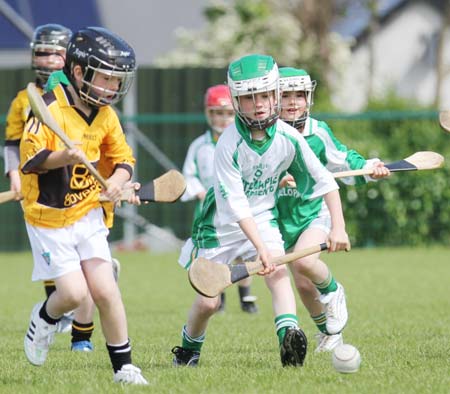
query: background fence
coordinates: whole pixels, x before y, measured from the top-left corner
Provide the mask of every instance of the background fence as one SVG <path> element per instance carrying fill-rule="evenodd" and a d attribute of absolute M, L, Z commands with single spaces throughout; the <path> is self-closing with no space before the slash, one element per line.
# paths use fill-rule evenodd
<path fill-rule="evenodd" d="M 450 190 L 447 185 L 449 170 L 447 164 L 444 169 L 432 172 L 401 174 L 395 175 L 390 179 L 357 188 L 342 186 L 342 195 L 349 234 L 356 245 L 389 244 L 450 243 L 450 209 L 449 204 Z M 134 122 L 145 135 L 178 167 L 182 167 L 188 145 L 195 137 L 204 132 L 206 125 L 203 113 L 203 96 L 207 87 L 213 84 L 225 83 L 225 69 L 196 69 L 141 69 L 138 73 L 137 84 L 137 115 L 124 119 Z M 369 112 L 355 115 L 334 114 L 317 104 L 313 112 L 317 118 L 326 120 L 340 140 L 366 157 L 381 157 L 387 162 L 400 159 L 420 150 L 431 150 L 439 152 L 450 158 L 450 137 L 439 129 L 436 110 L 413 109 L 408 105 L 391 99 L 387 102 L 372 105 Z M 169 205 L 150 205 L 139 207 L 138 212 L 156 225 L 169 228 L 180 238 L 189 237 L 194 204 L 177 202 Z M 8 251 L 28 249 L 28 243 L 19 203 L 7 203 L 0 205 L 0 251 Z M 0 70 L 0 85 L 2 89 L 0 96 L 0 127 L 4 130 L 5 116 L 10 103 L 15 94 L 34 78 L 30 70 Z M 139 144 L 137 150 L 139 179 L 144 181 L 155 178 L 166 170 Z M 122 220 L 118 217 L 110 238 L 114 240 L 122 238 Z M 8 180 L 0 176 L 0 191 L 8 190 Z M 2 146 L 4 141 L 4 131 L 0 139 Z M 3 173 L 3 161 L 0 167 Z"/>

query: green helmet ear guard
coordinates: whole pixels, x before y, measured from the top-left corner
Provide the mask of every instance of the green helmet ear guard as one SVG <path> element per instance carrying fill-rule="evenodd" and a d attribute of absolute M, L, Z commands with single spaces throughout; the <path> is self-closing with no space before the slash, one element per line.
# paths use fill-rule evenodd
<path fill-rule="evenodd" d="M 247 127 L 263 130 L 269 127 L 275 123 L 279 116 L 280 110 L 280 105 L 279 74 L 278 67 L 274 60 L 271 56 L 264 55 L 252 54 L 243 57 L 231 63 L 228 69 L 228 83 L 233 101 L 233 106 L 237 115 Z M 240 96 L 254 95 L 258 93 L 266 93 L 274 91 L 275 100 L 274 106 L 269 117 L 263 120 L 254 120 L 248 117 L 241 109 L 239 100 Z"/>

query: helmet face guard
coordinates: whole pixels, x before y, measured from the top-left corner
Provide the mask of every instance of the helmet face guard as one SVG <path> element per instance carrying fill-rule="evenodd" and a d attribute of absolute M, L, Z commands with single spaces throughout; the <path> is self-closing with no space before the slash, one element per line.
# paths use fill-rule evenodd
<path fill-rule="evenodd" d="M 94 56 L 90 56 L 88 60 L 88 65 L 85 67 L 82 82 L 83 84 L 79 92 L 80 97 L 86 104 L 97 107 L 108 105 L 112 105 L 120 101 L 127 93 L 133 81 L 135 73 L 134 69 L 130 71 L 123 71 L 120 67 L 118 68 L 113 65 L 109 64 Z M 99 85 L 95 83 L 96 77 L 100 74 L 106 79 L 110 80 L 110 83 Z"/>
<path fill-rule="evenodd" d="M 68 46 L 65 68 L 65 72 L 69 77 L 73 85 L 77 90 L 81 100 L 89 106 L 98 107 L 114 104 L 121 100 L 127 93 L 133 81 L 136 67 L 134 51 L 123 39 L 105 29 L 96 27 L 88 27 L 77 32 L 72 38 Z M 78 65 L 82 67 L 82 79 L 77 83 L 73 68 Z"/>
<path fill-rule="evenodd" d="M 305 70 L 285 67 L 280 69 L 280 85 L 281 95 L 284 92 L 305 92 L 306 107 L 303 113 L 298 117 L 294 119 L 282 119 L 287 123 L 297 129 L 301 128 L 305 124 L 306 120 L 309 116 L 311 108 L 314 103 L 314 93 L 316 86 L 316 81 L 311 79 Z"/>
<path fill-rule="evenodd" d="M 72 34 L 71 30 L 61 25 L 53 24 L 48 24 L 37 27 L 35 31 L 30 45 L 32 52 L 31 61 L 33 70 L 35 70 L 36 76 L 40 83 L 43 85 L 47 82 L 49 75 L 54 71 L 62 69 L 64 65 L 66 54 L 66 48 Z"/>
<path fill-rule="evenodd" d="M 233 122 L 235 115 L 230 91 L 227 85 L 216 85 L 207 89 L 204 102 L 206 118 L 209 126 L 214 133 L 221 134 L 227 126 Z"/>
<path fill-rule="evenodd" d="M 280 104 L 279 75 L 278 68 L 272 57 L 263 55 L 248 55 L 230 64 L 228 72 L 228 82 L 233 100 L 233 106 L 240 120 L 251 129 L 263 130 L 273 125 L 279 117 L 280 111 Z M 263 119 L 257 119 L 256 115 L 257 111 L 257 93 L 269 97 L 270 102 L 269 115 Z M 247 111 L 243 110 L 241 101 L 243 96 L 251 96 L 253 101 L 253 108 Z"/>

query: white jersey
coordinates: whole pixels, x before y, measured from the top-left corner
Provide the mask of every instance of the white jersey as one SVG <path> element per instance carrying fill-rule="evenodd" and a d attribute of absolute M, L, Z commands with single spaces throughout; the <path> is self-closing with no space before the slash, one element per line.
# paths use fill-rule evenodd
<path fill-rule="evenodd" d="M 338 188 L 333 176 L 326 170 L 297 130 L 280 120 L 266 130 L 269 138 L 262 146 L 252 141 L 248 130 L 237 118 L 236 123 L 227 128 L 217 143 L 214 161 L 214 190 L 208 192 L 201 215 L 195 222 L 192 239 L 196 247 L 208 248 L 221 246 L 245 237 L 237 222 L 252 216 L 257 224 L 271 222 L 276 226 L 277 213 L 276 206 L 279 181 L 287 171 L 295 178 L 299 194 L 306 200 L 316 198 Z"/>
<path fill-rule="evenodd" d="M 213 165 L 214 155 L 216 144 L 212 136 L 212 132 L 208 130 L 203 134 L 198 137 L 190 144 L 183 167 L 183 174 L 186 180 L 187 187 L 185 192 L 181 198 L 181 201 L 187 201 L 195 199 L 199 193 L 207 191 L 213 184 L 214 169 Z"/>

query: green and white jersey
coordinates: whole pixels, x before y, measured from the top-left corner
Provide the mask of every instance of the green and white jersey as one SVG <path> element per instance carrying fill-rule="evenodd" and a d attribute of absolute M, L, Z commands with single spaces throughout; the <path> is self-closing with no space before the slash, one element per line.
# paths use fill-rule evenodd
<path fill-rule="evenodd" d="M 354 150 L 350 150 L 338 140 L 336 138 L 329 127 L 326 123 L 309 117 L 306 121 L 304 130 L 302 134 L 308 144 L 324 166 L 331 172 L 335 172 L 358 169 L 366 167 L 371 168 L 378 159 L 367 160 Z M 305 200 L 296 188 L 288 187 L 279 190 L 278 198 L 279 224 L 286 250 L 294 246 L 301 233 L 306 230 L 312 221 L 320 215 L 329 214 L 323 198 L 318 198 L 314 200 Z M 359 177 L 351 177 L 342 179 L 345 184 L 364 184 L 370 179 L 360 175 Z"/>
<path fill-rule="evenodd" d="M 332 176 L 323 166 L 298 131 L 280 120 L 266 130 L 267 138 L 263 144 L 252 140 L 248 129 L 237 117 L 235 123 L 228 127 L 218 141 L 214 158 L 214 188 L 208 191 L 201 214 L 194 223 L 192 239 L 195 246 L 199 248 L 212 248 L 222 246 L 246 238 L 237 222 L 252 216 L 257 224 L 271 222 L 275 227 L 278 214 L 276 206 L 280 178 L 288 171 L 295 178 L 298 192 L 304 200 L 315 199 L 339 187 Z"/>
<path fill-rule="evenodd" d="M 190 144 L 185 160 L 182 171 L 186 181 L 187 186 L 185 192 L 181 198 L 181 201 L 188 201 L 196 198 L 197 194 L 203 191 L 206 191 L 213 186 L 213 182 L 214 168 L 213 169 L 214 154 L 216 143 L 212 136 L 212 132 L 209 130 L 198 137 Z"/>

